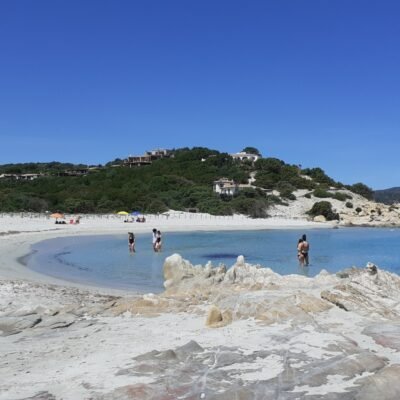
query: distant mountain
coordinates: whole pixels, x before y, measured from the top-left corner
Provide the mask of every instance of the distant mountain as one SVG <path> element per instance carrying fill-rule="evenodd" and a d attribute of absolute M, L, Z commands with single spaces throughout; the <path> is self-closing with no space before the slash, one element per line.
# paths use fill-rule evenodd
<path fill-rule="evenodd" d="M 391 188 L 382 190 L 376 190 L 374 193 L 374 197 L 375 201 L 380 202 L 386 204 L 391 204 L 400 202 L 400 187 L 395 187 Z"/>

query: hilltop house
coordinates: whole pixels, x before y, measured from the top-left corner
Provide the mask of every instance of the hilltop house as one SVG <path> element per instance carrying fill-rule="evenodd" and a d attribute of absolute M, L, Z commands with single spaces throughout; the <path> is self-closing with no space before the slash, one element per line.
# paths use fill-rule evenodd
<path fill-rule="evenodd" d="M 40 173 L 36 173 L 16 174 L 8 174 L 2 173 L 4 174 L 0 174 L 0 179 L 20 180 L 32 180 L 45 176 L 44 174 Z"/>
<path fill-rule="evenodd" d="M 221 195 L 225 195 L 232 196 L 238 193 L 239 189 L 239 185 L 232 180 L 230 180 L 226 178 L 220 178 L 219 180 L 215 181 L 214 180 L 214 185 L 213 189 L 215 193 L 217 193 Z"/>
<path fill-rule="evenodd" d="M 241 152 L 237 153 L 231 154 L 231 156 L 234 160 L 245 161 L 249 161 L 253 162 L 257 161 L 260 157 L 260 156 L 256 154 L 252 154 L 243 152 Z"/>
<path fill-rule="evenodd" d="M 73 177 L 84 176 L 88 174 L 89 170 L 89 168 L 82 168 L 80 169 L 72 169 L 61 171 L 58 174 L 58 176 L 63 177 Z"/>
<path fill-rule="evenodd" d="M 140 156 L 130 156 L 126 159 L 124 161 L 123 165 L 126 166 L 130 167 L 135 166 L 150 165 L 154 160 L 157 160 L 163 158 L 168 158 L 173 156 L 173 154 L 171 150 L 163 149 L 155 149 L 157 150 L 146 151 L 144 155 Z"/>

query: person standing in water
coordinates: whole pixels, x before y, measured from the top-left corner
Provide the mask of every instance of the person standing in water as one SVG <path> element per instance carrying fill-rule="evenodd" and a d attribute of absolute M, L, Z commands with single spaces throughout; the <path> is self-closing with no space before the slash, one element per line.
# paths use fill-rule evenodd
<path fill-rule="evenodd" d="M 154 251 L 156 252 L 160 252 L 161 250 L 161 238 L 157 238 L 156 241 Z"/>
<path fill-rule="evenodd" d="M 156 236 L 156 241 L 154 246 L 154 250 L 157 252 L 159 252 L 161 251 L 162 243 L 161 236 L 161 232 L 159 231 L 157 231 Z"/>
<path fill-rule="evenodd" d="M 154 228 L 152 231 L 152 242 L 153 250 L 156 251 L 156 247 L 157 233 L 157 229 Z"/>
<path fill-rule="evenodd" d="M 303 254 L 302 252 L 302 248 L 303 240 L 301 237 L 298 241 L 297 248 L 297 255 L 299 263 L 300 266 L 304 266 L 305 259 Z"/>
<path fill-rule="evenodd" d="M 132 232 L 128 232 L 128 244 L 129 250 L 131 253 L 135 252 L 135 237 L 133 233 Z"/>
<path fill-rule="evenodd" d="M 307 241 L 306 236 L 304 233 L 302 237 L 301 251 L 304 257 L 304 265 L 307 266 L 309 265 L 309 252 L 310 246 L 308 242 Z"/>

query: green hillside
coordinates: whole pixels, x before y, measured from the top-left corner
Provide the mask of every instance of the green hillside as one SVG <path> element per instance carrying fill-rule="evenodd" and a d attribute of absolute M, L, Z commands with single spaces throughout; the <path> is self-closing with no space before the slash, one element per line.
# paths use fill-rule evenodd
<path fill-rule="evenodd" d="M 82 165 L 47 163 L 12 164 L 0 167 L 0 173 L 43 173 L 47 175 L 31 181 L 16 180 L 4 178 L 0 180 L 0 211 L 59 211 L 69 213 L 106 213 L 121 210 L 138 210 L 144 213 L 152 213 L 163 212 L 169 209 L 179 210 L 196 209 L 201 212 L 222 215 L 240 213 L 256 217 L 265 217 L 270 204 L 296 199 L 293 193 L 296 189 L 320 190 L 332 186 L 339 187 L 343 186 L 330 178 L 319 168 L 301 170 L 298 166 L 291 165 L 274 158 L 261 158 L 254 163 L 237 161 L 227 154 L 205 148 L 183 149 L 174 150 L 174 157 L 154 161 L 151 165 L 131 168 L 121 166 L 117 167 L 108 164 L 83 176 L 57 176 L 62 169 L 80 169 Z M 242 188 L 236 196 L 221 196 L 213 192 L 213 182 L 218 179 L 224 177 L 243 184 L 247 183 L 251 173 L 255 173 L 256 181 L 252 187 Z M 271 189 L 279 190 L 280 196 L 274 196 L 270 194 Z M 362 185 L 363 191 L 370 189 Z"/>

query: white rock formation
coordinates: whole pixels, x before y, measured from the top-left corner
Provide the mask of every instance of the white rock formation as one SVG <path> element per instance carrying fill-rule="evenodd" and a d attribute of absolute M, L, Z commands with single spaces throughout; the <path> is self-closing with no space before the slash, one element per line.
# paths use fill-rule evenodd
<path fill-rule="evenodd" d="M 278 217 L 290 219 L 299 219 L 297 218 L 309 219 L 307 212 L 311 209 L 314 203 L 321 201 L 327 201 L 332 204 L 332 208 L 335 212 L 339 213 L 341 225 L 357 225 L 380 226 L 396 226 L 400 225 L 400 207 L 393 205 L 387 205 L 370 201 L 365 198 L 346 189 L 339 190 L 331 190 L 332 194 L 340 193 L 348 196 L 352 198 L 342 201 L 332 198 L 317 198 L 313 196 L 304 197 L 313 192 L 308 190 L 298 190 L 294 192 L 297 200 L 287 200 L 288 205 L 276 205 L 268 210 L 268 214 L 273 217 Z M 317 216 L 314 222 L 324 222 L 321 216 Z M 351 209 L 346 205 L 351 202 Z"/>
<path fill-rule="evenodd" d="M 241 255 L 228 271 L 224 266 L 194 266 L 177 254 L 167 258 L 164 268 L 167 289 L 164 293 L 117 297 L 100 295 L 76 289 L 14 281 L 0 281 L 0 348 L 2 356 L 0 368 L 0 399 L 14 400 L 19 399 L 68 400 L 83 399 L 104 400 L 138 399 L 143 400 L 204 398 L 217 400 L 236 399 L 300 399 L 321 398 L 333 400 L 396 400 L 400 398 L 400 278 L 371 264 L 364 269 L 352 268 L 334 276 L 324 271 L 314 278 L 295 275 L 281 276 L 270 269 L 248 264 Z"/>

